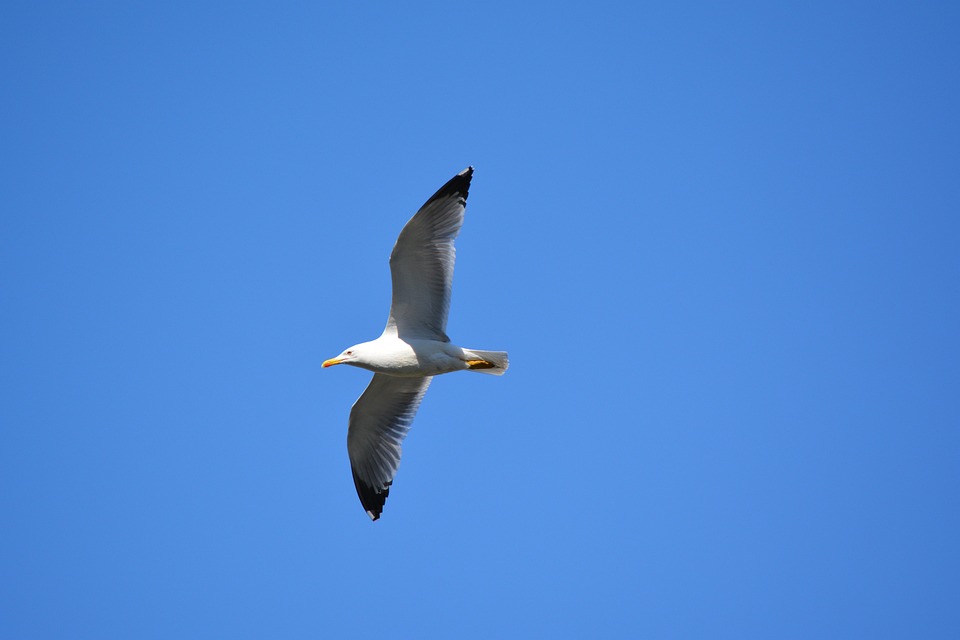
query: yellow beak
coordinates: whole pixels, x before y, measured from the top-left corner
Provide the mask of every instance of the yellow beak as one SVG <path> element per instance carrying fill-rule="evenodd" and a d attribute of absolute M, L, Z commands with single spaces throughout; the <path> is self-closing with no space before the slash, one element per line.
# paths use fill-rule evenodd
<path fill-rule="evenodd" d="M 343 361 L 342 360 L 337 358 L 333 358 L 327 360 L 322 363 L 322 368 L 326 368 L 335 365 L 339 364 Z"/>

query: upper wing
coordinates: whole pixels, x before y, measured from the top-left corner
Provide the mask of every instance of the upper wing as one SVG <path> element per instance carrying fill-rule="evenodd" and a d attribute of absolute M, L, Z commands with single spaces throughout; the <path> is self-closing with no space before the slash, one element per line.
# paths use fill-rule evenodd
<path fill-rule="evenodd" d="M 390 260 L 393 292 L 390 314 L 384 333 L 391 333 L 400 337 L 424 338 L 449 342 L 445 332 L 451 294 L 455 256 L 454 240 L 461 229 L 473 168 L 468 167 L 441 187 L 420 209 L 403 228 L 393 249 Z"/>
<path fill-rule="evenodd" d="M 381 374 L 375 374 L 367 388 L 353 406 L 350 414 L 347 444 L 355 485 L 362 504 L 372 520 L 377 520 L 381 513 L 391 485 L 400 463 L 402 441 L 406 437 L 422 399 L 431 381 L 432 377 L 398 377 Z"/>

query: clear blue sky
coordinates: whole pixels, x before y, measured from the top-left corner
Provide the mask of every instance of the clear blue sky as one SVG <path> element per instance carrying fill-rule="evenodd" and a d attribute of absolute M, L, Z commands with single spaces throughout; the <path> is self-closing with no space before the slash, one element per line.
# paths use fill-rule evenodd
<path fill-rule="evenodd" d="M 632 637 L 669 638 L 955 638 L 960 636 L 960 78 L 960 11 L 955 3 L 446 3 L 360 7 L 353 3 L 21 3 L 6 5 L 0 25 L 0 632 L 3 638 Z M 451 375 L 435 380 L 405 445 L 403 463 L 381 521 L 370 523 L 353 489 L 345 443 L 348 411 L 370 374 L 350 368 L 320 370 L 321 361 L 381 332 L 390 302 L 388 255 L 402 224 L 433 191 L 469 163 L 476 167 L 458 258 L 449 335 L 464 346 L 511 351 L 507 376 Z"/>

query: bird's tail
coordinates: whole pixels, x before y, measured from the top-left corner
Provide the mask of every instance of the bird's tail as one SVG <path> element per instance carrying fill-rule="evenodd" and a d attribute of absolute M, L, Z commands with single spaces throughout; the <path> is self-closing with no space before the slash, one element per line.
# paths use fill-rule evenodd
<path fill-rule="evenodd" d="M 468 370 L 495 375 L 503 375 L 509 366 L 509 361 L 507 352 L 495 351 L 484 351 L 473 349 L 464 349 L 464 354 L 468 359 Z"/>

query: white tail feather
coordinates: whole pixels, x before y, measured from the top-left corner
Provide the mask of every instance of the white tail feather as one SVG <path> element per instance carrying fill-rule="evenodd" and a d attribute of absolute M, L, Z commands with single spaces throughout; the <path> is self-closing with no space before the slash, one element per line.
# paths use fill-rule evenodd
<path fill-rule="evenodd" d="M 475 358 L 478 360 L 482 360 L 494 366 L 491 367 L 480 367 L 472 368 L 469 370 L 481 373 L 496 375 L 503 375 L 507 369 L 509 365 L 508 353 L 500 351 L 484 351 L 473 349 L 464 349 L 464 354 L 469 358 Z"/>

